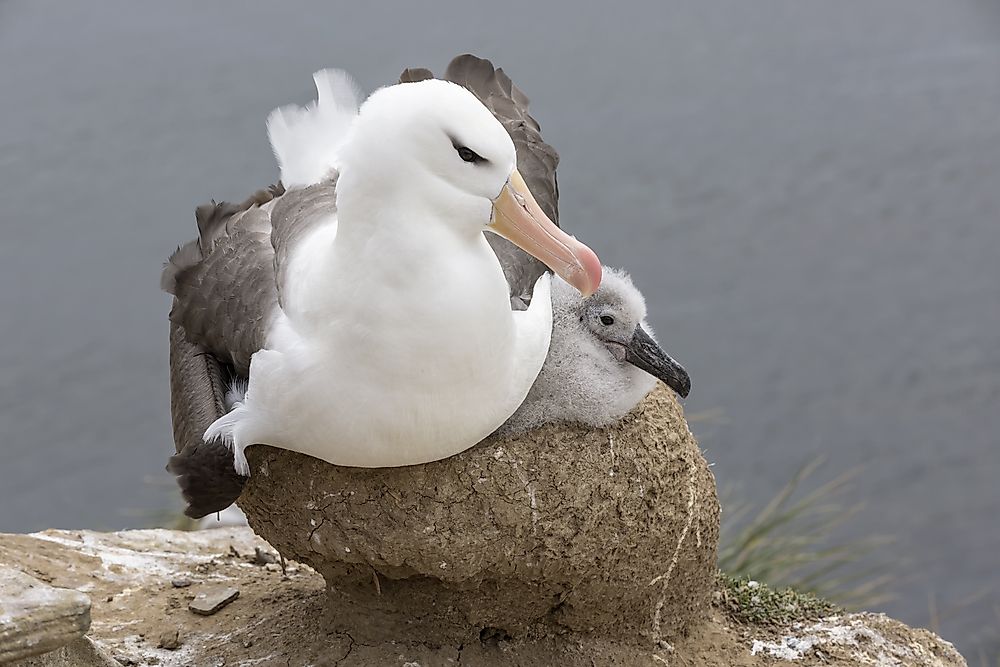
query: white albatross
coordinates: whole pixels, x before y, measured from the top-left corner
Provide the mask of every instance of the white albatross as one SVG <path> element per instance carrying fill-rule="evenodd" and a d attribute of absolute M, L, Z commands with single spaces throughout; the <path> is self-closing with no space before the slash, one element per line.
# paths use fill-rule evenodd
<path fill-rule="evenodd" d="M 439 460 L 473 446 L 503 423 L 524 400 L 547 354 L 552 320 L 549 275 L 538 278 L 528 310 L 512 311 L 504 271 L 482 232 L 497 232 L 537 258 L 586 295 L 596 291 L 602 271 L 594 252 L 557 228 L 542 211 L 517 170 L 514 144 L 504 127 L 470 91 L 438 79 L 399 84 L 378 90 L 358 109 L 353 85 L 343 72 L 327 71 L 315 75 L 319 101 L 310 107 L 277 109 L 268 120 L 268 131 L 286 190 L 280 197 L 217 224 L 200 225 L 200 239 L 177 251 L 164 274 L 164 286 L 176 296 L 171 320 L 184 322 L 184 334 L 238 369 L 249 358 L 249 385 L 244 399 L 205 431 L 205 442 L 221 439 L 232 448 L 237 473 L 250 474 L 243 450 L 252 444 L 268 444 L 308 454 L 335 464 L 368 467 L 400 466 Z M 274 268 L 232 250 L 241 246 L 248 254 L 267 252 L 264 247 L 236 243 L 240 236 L 269 238 Z"/>

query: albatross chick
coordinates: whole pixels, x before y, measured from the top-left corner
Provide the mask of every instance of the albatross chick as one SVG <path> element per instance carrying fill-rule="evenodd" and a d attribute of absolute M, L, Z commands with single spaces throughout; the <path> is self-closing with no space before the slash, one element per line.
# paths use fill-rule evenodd
<path fill-rule="evenodd" d="M 690 380 L 686 370 L 664 352 L 656 341 L 646 318 L 645 299 L 624 271 L 604 267 L 602 285 L 594 295 L 584 297 L 558 278 L 552 282 L 553 330 L 547 358 L 527 397 L 518 409 L 498 430 L 498 434 L 515 436 L 550 422 L 574 422 L 596 427 L 607 426 L 619 420 L 639 403 L 655 386 L 658 378 L 683 397 L 690 392 Z"/>

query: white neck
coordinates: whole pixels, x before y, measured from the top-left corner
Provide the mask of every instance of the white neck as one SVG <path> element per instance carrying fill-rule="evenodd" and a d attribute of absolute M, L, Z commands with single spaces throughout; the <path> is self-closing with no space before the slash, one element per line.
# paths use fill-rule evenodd
<path fill-rule="evenodd" d="M 351 170 L 345 170 L 338 181 L 336 222 L 303 243 L 295 258 L 284 309 L 301 333 L 327 336 L 330 329 L 366 330 L 398 333 L 397 327 L 409 328 L 424 320 L 430 324 L 445 317 L 455 325 L 450 328 L 472 334 L 487 328 L 504 340 L 509 338 L 512 325 L 508 296 L 509 290 L 497 257 L 475 224 L 456 216 L 469 214 L 468 206 L 435 206 L 436 201 L 455 201 L 446 183 L 430 178 L 419 184 L 393 179 L 395 191 L 385 193 L 385 183 L 372 183 L 364 173 L 359 180 Z M 489 215 L 489 200 L 484 200 L 483 218 Z"/>

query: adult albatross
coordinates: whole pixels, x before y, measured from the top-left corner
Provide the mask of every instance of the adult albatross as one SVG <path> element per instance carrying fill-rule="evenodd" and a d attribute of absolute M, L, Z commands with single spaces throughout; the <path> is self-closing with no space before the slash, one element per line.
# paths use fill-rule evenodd
<path fill-rule="evenodd" d="M 286 191 L 252 200 L 246 210 L 229 216 L 215 208 L 199 216 L 199 238 L 175 252 L 164 271 L 163 286 L 175 296 L 172 312 L 172 405 L 179 453 L 170 461 L 194 516 L 216 510 L 225 498 L 235 499 L 232 479 L 221 480 L 219 464 L 227 459 L 238 475 L 249 474 L 243 450 L 259 442 L 306 453 L 336 464 L 371 467 L 408 465 L 442 459 L 476 444 L 509 417 L 525 397 L 546 356 L 552 324 L 548 275 L 537 278 L 528 310 L 512 311 L 504 271 L 482 232 L 496 232 L 533 255 L 586 295 L 600 284 L 601 268 L 594 252 L 559 229 L 542 210 L 517 169 L 514 142 L 499 120 L 466 88 L 444 80 L 417 80 L 377 90 L 359 109 L 352 83 L 342 72 L 317 73 L 318 102 L 310 107 L 278 109 L 268 118 L 268 130 Z M 249 375 L 246 397 L 227 413 L 223 395 L 229 375 Z M 466 68 L 480 70 L 484 61 L 470 59 Z M 213 416 L 202 438 L 191 436 Z M 505 79 L 489 65 L 494 83 Z"/>

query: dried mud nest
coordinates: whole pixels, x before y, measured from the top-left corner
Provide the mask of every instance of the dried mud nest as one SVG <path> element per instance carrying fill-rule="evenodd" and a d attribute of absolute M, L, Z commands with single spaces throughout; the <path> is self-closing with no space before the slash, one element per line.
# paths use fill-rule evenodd
<path fill-rule="evenodd" d="M 515 439 L 491 438 L 454 457 L 430 464 L 392 469 L 360 469 L 334 466 L 301 454 L 260 445 L 247 449 L 252 475 L 239 503 L 254 530 L 288 558 L 309 564 L 326 578 L 335 623 L 359 641 L 407 640 L 454 642 L 469 638 L 502 640 L 571 632 L 593 634 L 644 643 L 669 641 L 706 616 L 715 580 L 719 509 L 714 480 L 672 392 L 661 385 L 618 425 L 598 430 L 571 425 L 551 425 Z"/>

